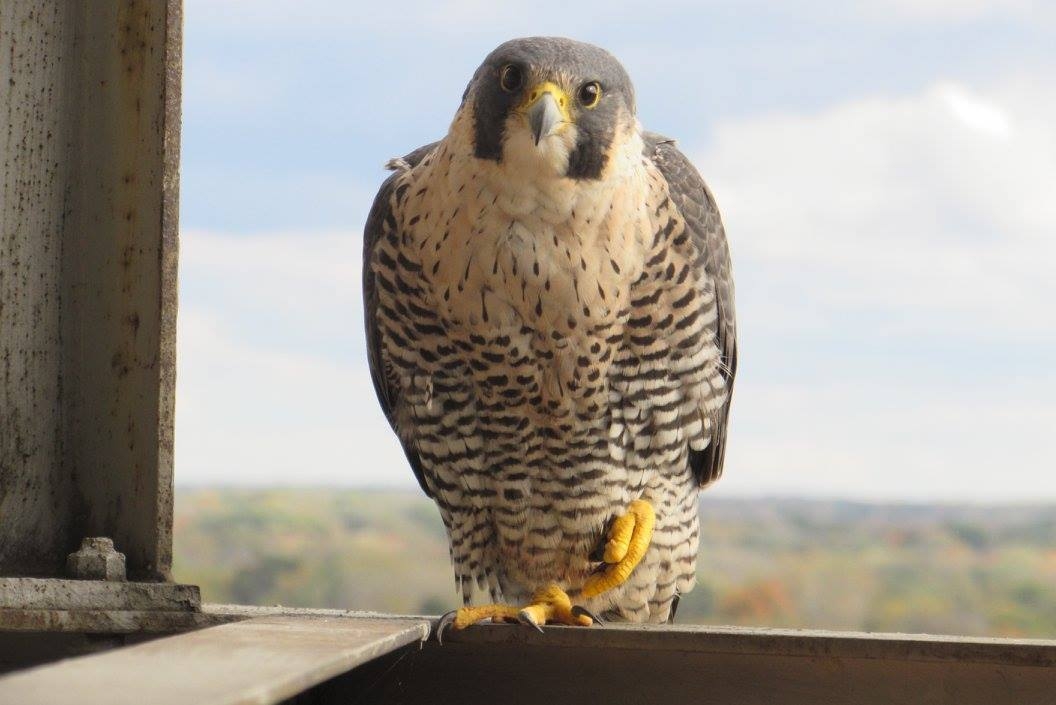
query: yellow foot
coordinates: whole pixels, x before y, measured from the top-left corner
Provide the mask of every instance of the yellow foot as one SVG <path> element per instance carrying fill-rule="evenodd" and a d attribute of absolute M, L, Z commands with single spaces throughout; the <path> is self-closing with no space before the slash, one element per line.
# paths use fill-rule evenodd
<path fill-rule="evenodd" d="M 541 631 L 541 626 L 547 624 L 562 624 L 576 626 L 589 626 L 598 620 L 586 609 L 572 604 L 568 594 L 554 582 L 534 593 L 529 604 L 522 607 L 504 604 L 493 604 L 463 607 L 442 617 L 437 628 L 438 639 L 442 639 L 443 632 L 449 625 L 458 631 L 469 626 L 489 619 L 493 622 L 518 622 L 532 626 Z"/>
<path fill-rule="evenodd" d="M 650 543 L 655 523 L 655 513 L 651 505 L 646 500 L 634 500 L 629 504 L 627 512 L 616 518 L 608 531 L 604 554 L 604 562 L 608 564 L 604 570 L 589 577 L 584 584 L 580 594 L 583 598 L 591 598 L 619 586 L 624 583 L 644 556 Z"/>

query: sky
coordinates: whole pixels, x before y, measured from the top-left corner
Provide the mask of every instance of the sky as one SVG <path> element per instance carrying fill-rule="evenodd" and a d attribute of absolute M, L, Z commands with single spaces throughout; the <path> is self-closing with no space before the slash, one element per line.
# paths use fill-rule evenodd
<path fill-rule="evenodd" d="M 562 35 L 602 45 L 622 60 L 636 86 L 640 119 L 646 128 L 676 138 L 710 185 L 722 211 L 733 256 L 741 353 L 724 478 L 709 491 L 713 496 L 798 496 L 883 501 L 1056 501 L 1056 51 L 1056 6 L 1022 0 L 860 0 L 848 2 L 651 2 L 547 2 L 504 4 L 474 0 L 375 4 L 369 14 L 339 0 L 186 0 L 176 451 L 177 485 L 329 485 L 415 489 L 416 483 L 375 399 L 366 363 L 360 290 L 362 226 L 388 159 L 444 136 L 471 73 L 492 48 L 515 36 Z"/>

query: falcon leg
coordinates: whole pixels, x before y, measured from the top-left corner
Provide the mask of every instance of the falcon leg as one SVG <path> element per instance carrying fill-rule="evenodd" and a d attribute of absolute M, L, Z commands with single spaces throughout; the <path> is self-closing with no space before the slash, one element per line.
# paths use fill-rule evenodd
<path fill-rule="evenodd" d="M 591 598 L 621 585 L 626 581 L 645 554 L 651 541 L 655 522 L 655 513 L 650 503 L 644 500 L 634 500 L 628 506 L 628 511 L 614 520 L 608 532 L 603 561 L 608 565 L 602 572 L 589 576 L 580 593 L 583 598 Z"/>
<path fill-rule="evenodd" d="M 448 627 L 460 630 L 487 620 L 494 622 L 517 622 L 535 627 L 541 631 L 541 625 L 560 624 L 575 626 L 589 626 L 601 620 L 579 605 L 573 605 L 568 594 L 554 582 L 535 592 L 528 605 L 491 604 L 476 606 L 467 606 L 446 614 L 441 618 L 436 631 L 439 641 Z M 589 577 L 577 596 L 589 599 L 623 584 L 644 556 L 650 544 L 655 524 L 655 513 L 650 503 L 644 500 L 635 500 L 629 504 L 627 512 L 615 518 L 607 534 L 604 554 L 605 570 Z"/>
<path fill-rule="evenodd" d="M 489 619 L 494 622 L 518 622 L 532 626 L 541 631 L 540 626 L 547 624 L 561 624 L 575 626 L 590 626 L 596 619 L 585 609 L 573 606 L 567 593 L 555 583 L 551 583 L 535 593 L 528 604 L 522 607 L 504 604 L 492 604 L 476 606 L 466 606 L 444 616 L 437 627 L 437 632 L 440 637 L 448 625 L 458 630 Z"/>

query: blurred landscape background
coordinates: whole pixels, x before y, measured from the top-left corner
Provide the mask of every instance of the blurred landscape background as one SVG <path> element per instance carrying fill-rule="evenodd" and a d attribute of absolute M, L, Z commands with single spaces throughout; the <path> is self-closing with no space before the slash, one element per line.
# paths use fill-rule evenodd
<path fill-rule="evenodd" d="M 729 236 L 736 276 L 740 358 L 725 477 L 705 499 L 699 586 L 680 605 L 680 622 L 1056 637 L 1056 491 L 1052 429 L 1056 427 L 1056 198 L 1056 51 L 1056 3 L 1033 0 L 895 0 L 651 3 L 647 12 L 630 0 L 435 3 L 419 0 L 362 7 L 337 0 L 186 0 L 176 441 L 176 578 L 202 586 L 206 600 L 438 613 L 457 605 L 445 541 L 436 509 L 420 492 L 375 397 L 367 366 L 360 291 L 363 223 L 389 159 L 442 136 L 470 77 L 488 51 L 512 36 L 567 35 L 603 46 L 620 59 L 634 81 L 642 125 L 677 139 L 714 190 Z"/>
<path fill-rule="evenodd" d="M 1056 506 L 881 504 L 818 500 L 704 498 L 701 507 L 703 541 L 696 589 L 681 600 L 678 623 L 910 632 L 989 636 L 1056 637 Z M 444 529 L 434 504 L 417 492 L 332 489 L 180 489 L 176 498 L 175 571 L 177 581 L 201 585 L 204 601 L 439 614 L 457 606 Z"/>

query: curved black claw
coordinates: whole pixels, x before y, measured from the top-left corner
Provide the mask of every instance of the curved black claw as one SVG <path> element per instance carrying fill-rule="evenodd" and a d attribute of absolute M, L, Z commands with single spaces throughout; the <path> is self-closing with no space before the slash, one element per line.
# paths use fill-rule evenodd
<path fill-rule="evenodd" d="M 521 610 L 518 614 L 518 621 L 522 624 L 532 626 L 540 633 L 544 633 L 544 631 L 541 627 L 529 613 L 527 610 Z"/>
<path fill-rule="evenodd" d="M 585 615 L 591 619 L 593 623 L 600 624 L 605 624 L 604 620 L 599 617 L 584 607 L 577 605 L 573 605 L 571 608 L 571 614 L 577 617 Z"/>
<path fill-rule="evenodd" d="M 443 641 L 442 637 L 445 630 L 453 624 L 457 614 L 457 610 L 453 610 L 442 615 L 436 626 L 435 633 L 438 644 L 442 645 Z"/>

